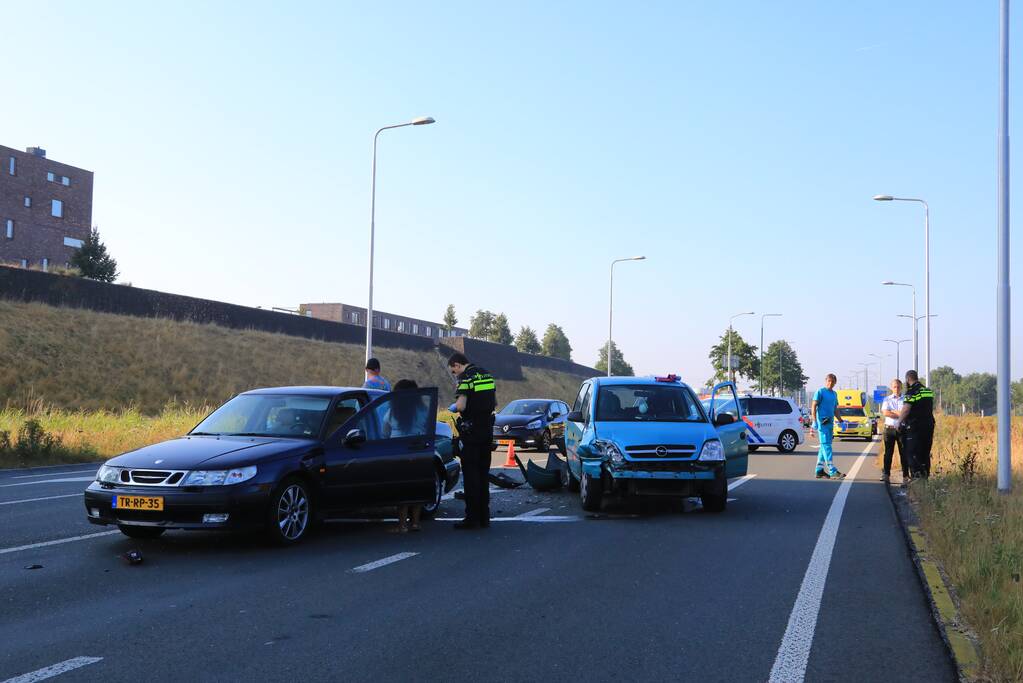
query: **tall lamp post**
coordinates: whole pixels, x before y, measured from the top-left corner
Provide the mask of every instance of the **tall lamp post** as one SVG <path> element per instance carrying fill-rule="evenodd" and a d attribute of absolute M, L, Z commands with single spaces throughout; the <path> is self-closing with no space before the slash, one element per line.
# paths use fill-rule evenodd
<path fill-rule="evenodd" d="M 366 346 L 365 353 L 367 362 L 372 356 L 373 303 L 374 263 L 375 235 L 375 197 L 377 154 L 377 144 L 380 133 L 386 130 L 410 126 L 421 126 L 435 123 L 435 119 L 431 117 L 419 117 L 409 122 L 381 127 L 376 132 L 373 139 L 372 175 L 371 192 L 371 227 L 369 261 L 369 283 L 366 328 Z"/>
<path fill-rule="evenodd" d="M 872 362 L 862 362 L 858 364 L 863 368 L 864 383 L 863 390 L 865 392 L 869 391 L 869 381 L 868 368 L 876 364 Z"/>
<path fill-rule="evenodd" d="M 1009 0 L 1000 0 L 1000 82 L 998 144 L 998 210 L 997 286 L 996 297 L 997 321 L 997 392 L 996 399 L 998 456 L 997 475 L 997 490 L 1002 494 L 1009 494 L 1012 488 L 1011 469 L 1010 344 L 1010 278 L 1009 149 L 1008 119 L 1009 71 Z"/>
<path fill-rule="evenodd" d="M 632 257 L 617 259 L 613 260 L 610 267 L 609 320 L 609 332 L 607 348 L 607 376 L 610 377 L 612 373 L 612 331 L 613 309 L 613 277 L 615 264 L 620 262 L 646 260 L 645 256 Z"/>
<path fill-rule="evenodd" d="M 913 325 L 914 345 L 916 345 L 917 333 L 919 320 L 923 319 L 926 317 L 938 317 L 939 314 L 933 314 L 930 316 L 915 316 L 907 314 L 897 314 L 896 317 L 911 319 Z M 921 370 L 917 363 L 918 359 L 914 353 L 914 368 L 919 374 Z M 920 380 L 923 381 L 929 381 L 929 378 Z"/>
<path fill-rule="evenodd" d="M 732 330 L 733 332 L 732 322 L 735 318 L 750 315 L 755 315 L 755 312 L 744 312 L 742 313 L 736 314 L 730 317 L 729 321 L 728 340 L 728 376 L 730 381 L 734 382 L 733 356 L 732 355 Z"/>
<path fill-rule="evenodd" d="M 927 319 L 925 327 L 925 376 L 929 382 L 930 376 L 930 364 L 931 358 L 930 354 L 931 344 L 930 309 L 930 278 L 929 255 L 929 206 L 925 200 L 917 198 L 904 198 L 887 195 L 877 195 L 872 198 L 877 201 L 901 201 L 916 202 L 922 204 L 925 210 L 924 230 L 925 234 L 924 238 L 925 264 L 925 315 Z"/>
<path fill-rule="evenodd" d="M 764 395 L 764 327 L 764 317 L 780 317 L 784 314 L 776 313 L 767 313 L 761 315 L 760 353 L 760 394 Z"/>
<path fill-rule="evenodd" d="M 881 285 L 896 286 L 903 286 L 912 288 L 912 298 L 913 306 L 912 310 L 913 324 L 913 342 L 914 352 L 913 369 L 920 370 L 919 361 L 919 353 L 917 323 L 916 294 L 915 286 L 911 284 L 891 281 L 885 281 Z"/>
<path fill-rule="evenodd" d="M 897 348 L 896 358 L 897 356 L 897 368 L 896 377 L 902 380 L 901 369 L 901 343 L 905 343 L 913 340 L 908 339 L 898 340 L 888 339 L 884 339 L 883 341 L 894 343 Z"/>

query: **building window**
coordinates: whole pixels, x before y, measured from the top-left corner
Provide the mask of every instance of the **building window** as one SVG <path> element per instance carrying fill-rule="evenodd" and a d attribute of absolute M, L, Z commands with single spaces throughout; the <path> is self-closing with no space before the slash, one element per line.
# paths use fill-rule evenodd
<path fill-rule="evenodd" d="M 419 333 L 419 326 L 417 323 L 413 323 L 412 326 L 412 334 L 414 334 L 418 335 Z"/>
<path fill-rule="evenodd" d="M 9 157 L 9 162 L 8 169 L 9 175 L 13 176 L 16 175 L 16 158 L 13 156 Z"/>
<path fill-rule="evenodd" d="M 397 324 L 397 331 L 402 333 L 406 332 L 406 323 L 403 321 L 399 321 Z"/>
<path fill-rule="evenodd" d="M 6 219 L 5 224 L 5 237 L 10 240 L 14 238 L 14 221 L 11 219 Z"/>
<path fill-rule="evenodd" d="M 65 237 L 63 241 L 64 245 L 75 248 L 82 248 L 83 244 L 82 240 L 70 237 Z"/>
<path fill-rule="evenodd" d="M 47 179 L 50 183 L 55 181 L 55 174 L 52 172 L 48 172 L 47 175 Z"/>
<path fill-rule="evenodd" d="M 430 337 L 432 337 L 432 329 L 430 326 L 426 326 L 425 329 L 425 336 Z"/>
<path fill-rule="evenodd" d="M 70 181 L 69 177 L 65 176 L 61 176 L 61 184 L 65 186 L 69 186 L 70 185 Z"/>
<path fill-rule="evenodd" d="M 41 261 L 41 265 L 44 272 L 48 272 L 48 259 L 44 257 Z"/>
<path fill-rule="evenodd" d="M 51 207 L 51 216 L 61 218 L 63 217 L 63 204 L 61 200 L 53 199 Z"/>
<path fill-rule="evenodd" d="M 359 324 L 359 316 L 358 312 L 349 312 L 349 320 L 351 324 Z"/>
<path fill-rule="evenodd" d="M 20 259 L 20 264 L 22 268 L 27 268 L 28 266 L 28 260 L 26 259 Z"/>
<path fill-rule="evenodd" d="M 391 324 L 391 320 L 388 318 L 383 318 L 383 329 L 388 330 L 390 329 Z"/>
<path fill-rule="evenodd" d="M 25 196 L 24 199 L 24 207 L 27 208 L 31 208 L 31 197 L 29 196 Z"/>

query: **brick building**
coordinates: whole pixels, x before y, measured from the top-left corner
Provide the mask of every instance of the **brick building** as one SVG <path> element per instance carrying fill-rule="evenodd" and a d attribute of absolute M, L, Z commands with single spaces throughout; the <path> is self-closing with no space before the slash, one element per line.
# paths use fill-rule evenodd
<path fill-rule="evenodd" d="M 93 172 L 48 159 L 44 149 L 31 147 L 24 152 L 0 145 L 0 261 L 46 269 L 52 265 L 65 265 L 88 237 L 92 222 Z"/>
<path fill-rule="evenodd" d="M 455 337 L 466 336 L 469 330 L 455 327 L 449 334 L 439 323 L 374 310 L 374 328 L 394 332 L 430 338 Z M 366 308 L 340 303 L 308 303 L 300 305 L 299 309 L 302 314 L 310 317 L 362 326 L 366 325 Z"/>

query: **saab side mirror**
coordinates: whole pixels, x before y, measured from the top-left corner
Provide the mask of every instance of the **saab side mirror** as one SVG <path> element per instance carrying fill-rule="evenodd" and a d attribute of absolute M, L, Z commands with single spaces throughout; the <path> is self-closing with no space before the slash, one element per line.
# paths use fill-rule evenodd
<path fill-rule="evenodd" d="M 716 427 L 720 427 L 732 424 L 736 422 L 735 417 L 729 413 L 721 413 L 716 416 L 714 420 L 714 424 Z"/>
<path fill-rule="evenodd" d="M 355 448 L 366 442 L 366 434 L 360 429 L 352 429 L 344 437 L 343 442 L 346 447 Z"/>
<path fill-rule="evenodd" d="M 580 423 L 584 421 L 581 411 L 572 411 L 568 413 L 566 419 L 568 421 Z"/>

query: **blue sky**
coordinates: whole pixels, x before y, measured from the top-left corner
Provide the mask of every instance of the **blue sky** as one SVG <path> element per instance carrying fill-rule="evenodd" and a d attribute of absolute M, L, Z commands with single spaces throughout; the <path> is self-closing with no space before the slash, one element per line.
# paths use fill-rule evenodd
<path fill-rule="evenodd" d="M 96 172 L 94 219 L 128 282 L 143 287 L 265 307 L 326 300 L 363 304 L 366 298 L 371 140 L 376 127 L 431 114 L 439 123 L 382 134 L 378 174 L 376 307 L 435 320 L 453 302 L 463 322 L 479 307 L 507 313 L 513 327 L 562 324 L 580 362 L 593 363 L 606 335 L 608 263 L 616 257 L 644 254 L 649 260 L 616 268 L 616 341 L 639 373 L 676 371 L 697 385 L 711 374 L 707 351 L 735 312 L 783 312 L 767 322 L 766 342 L 782 336 L 794 344 L 814 385 L 827 370 L 846 376 L 872 353 L 892 353 L 884 337 L 909 338 L 909 291 L 879 286 L 887 278 L 917 283 L 923 312 L 922 210 L 916 205 L 872 202 L 876 193 L 926 197 L 932 212 L 933 366 L 949 364 L 961 372 L 994 369 L 998 3 L 919 2 L 641 3 L 387 3 L 30 3 L 1 0 L 0 18 L 6 62 L 0 145 L 45 147 L 52 158 Z M 760 318 L 737 319 L 736 330 L 757 344 Z M 1023 375 L 1023 353 L 1015 345 L 1013 375 Z"/>

